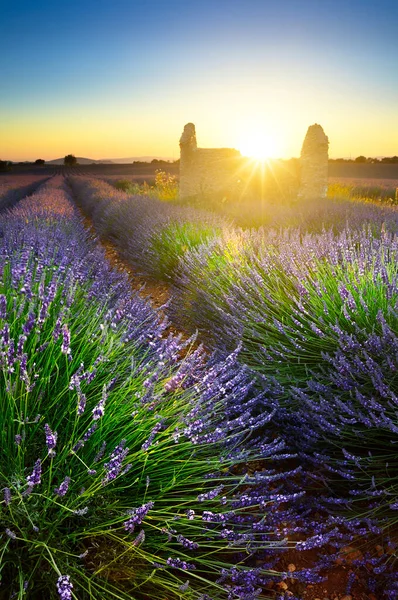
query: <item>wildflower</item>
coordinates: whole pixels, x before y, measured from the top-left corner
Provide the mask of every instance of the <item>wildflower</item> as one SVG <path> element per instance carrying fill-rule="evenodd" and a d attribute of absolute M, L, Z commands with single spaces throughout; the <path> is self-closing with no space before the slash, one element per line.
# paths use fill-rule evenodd
<path fill-rule="evenodd" d="M 196 550 L 199 546 L 199 544 L 188 539 L 181 535 L 177 535 L 177 541 L 185 548 L 186 548 L 190 550 Z"/>
<path fill-rule="evenodd" d="M 24 324 L 22 328 L 23 332 L 26 336 L 31 332 L 35 324 L 35 317 L 34 313 L 30 312 L 28 315 L 27 320 Z"/>
<path fill-rule="evenodd" d="M 78 516 L 83 516 L 88 513 L 89 508 L 87 506 L 81 509 L 77 509 L 72 512 Z"/>
<path fill-rule="evenodd" d="M 20 434 L 16 434 L 14 438 L 14 441 L 17 446 L 19 446 L 21 444 L 22 440 L 22 436 Z"/>
<path fill-rule="evenodd" d="M 98 426 L 98 424 L 97 423 L 93 423 L 93 424 L 86 432 L 83 436 L 82 441 L 85 442 L 87 441 L 96 430 Z"/>
<path fill-rule="evenodd" d="M 46 439 L 46 444 L 48 449 L 48 453 L 51 457 L 55 455 L 54 447 L 55 449 L 58 434 L 56 432 L 52 432 L 47 423 L 44 427 L 45 431 Z"/>
<path fill-rule="evenodd" d="M 6 307 L 7 309 L 6 302 L 6 298 L 4 294 L 1 294 L 0 297 L 0 317 L 1 319 L 5 319 L 6 317 Z"/>
<path fill-rule="evenodd" d="M 70 333 L 68 328 L 66 324 L 62 326 L 62 334 L 63 340 L 62 338 L 61 352 L 66 355 L 70 355 L 71 351 L 70 344 Z"/>
<path fill-rule="evenodd" d="M 145 534 L 144 530 L 141 530 L 137 536 L 132 543 L 133 546 L 138 546 L 142 544 L 145 540 Z"/>
<path fill-rule="evenodd" d="M 92 412 L 93 416 L 93 420 L 99 420 L 104 415 L 104 411 L 105 401 L 102 399 L 94 408 Z"/>
<path fill-rule="evenodd" d="M 104 464 L 104 466 L 106 473 L 102 483 L 104 485 L 118 476 L 121 470 L 122 466 L 122 462 L 129 452 L 129 448 L 125 448 L 126 440 L 122 440 L 118 446 L 114 450 L 111 454 L 109 462 Z"/>
<path fill-rule="evenodd" d="M 133 510 L 128 513 L 132 515 L 124 524 L 125 530 L 131 533 L 134 531 L 136 525 L 140 525 L 149 512 L 154 506 L 154 502 L 151 501 L 145 504 L 140 507 Z"/>
<path fill-rule="evenodd" d="M 81 393 L 79 396 L 79 399 L 77 412 L 78 416 L 80 416 L 84 413 L 86 405 L 87 400 L 85 395 Z"/>
<path fill-rule="evenodd" d="M 59 496 L 62 497 L 67 493 L 70 481 L 70 477 L 67 476 L 63 481 L 58 488 L 54 488 L 54 493 Z"/>
<path fill-rule="evenodd" d="M 198 495 L 197 500 L 200 502 L 204 502 L 202 501 L 213 499 L 216 497 L 223 491 L 224 487 L 225 486 L 221 485 L 206 493 L 200 494 Z"/>
<path fill-rule="evenodd" d="M 180 569 L 185 570 L 192 570 L 196 569 L 195 565 L 192 564 L 177 558 L 168 557 L 166 561 L 167 565 L 171 566 L 171 567 Z"/>
<path fill-rule="evenodd" d="M 6 528 L 5 531 L 6 535 L 11 539 L 15 540 L 17 537 L 17 535 L 12 531 L 8 528 Z"/>
<path fill-rule="evenodd" d="M 4 498 L 4 502 L 7 507 L 10 504 L 11 500 L 11 490 L 7 487 L 3 489 Z"/>
<path fill-rule="evenodd" d="M 188 590 L 189 584 L 189 580 L 186 580 L 185 583 L 179 586 L 179 590 L 182 592 L 184 592 Z"/>
<path fill-rule="evenodd" d="M 41 461 L 39 458 L 35 463 L 31 476 L 30 474 L 26 479 L 29 486 L 29 488 L 31 488 L 36 485 L 39 485 L 41 482 Z"/>
<path fill-rule="evenodd" d="M 57 588 L 60 600 L 72 600 L 72 593 L 73 585 L 70 581 L 70 575 L 61 575 L 58 579 L 57 584 Z"/>

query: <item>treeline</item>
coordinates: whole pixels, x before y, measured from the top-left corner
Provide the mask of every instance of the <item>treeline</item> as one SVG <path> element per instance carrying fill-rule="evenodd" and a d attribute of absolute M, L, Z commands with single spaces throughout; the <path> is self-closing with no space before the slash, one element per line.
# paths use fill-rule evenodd
<path fill-rule="evenodd" d="M 398 156 L 386 157 L 378 158 L 370 157 L 366 157 L 361 155 L 353 159 L 340 158 L 334 159 L 329 159 L 329 162 L 344 163 L 360 163 L 375 164 L 373 163 L 382 164 L 398 164 Z"/>

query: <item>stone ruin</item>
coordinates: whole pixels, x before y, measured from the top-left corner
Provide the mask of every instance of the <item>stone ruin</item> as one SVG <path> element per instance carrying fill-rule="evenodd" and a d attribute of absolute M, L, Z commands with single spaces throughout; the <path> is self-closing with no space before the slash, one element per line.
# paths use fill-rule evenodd
<path fill-rule="evenodd" d="M 328 151 L 329 141 L 322 128 L 319 124 L 314 124 L 309 127 L 303 143 L 300 159 L 300 185 L 298 197 L 304 199 L 326 198 L 328 185 Z"/>
<path fill-rule="evenodd" d="M 243 159 L 239 151 L 229 148 L 210 149 L 198 148 L 194 123 L 187 123 L 180 139 L 180 198 L 203 196 L 222 190 L 232 189 L 237 180 L 237 173 L 241 170 Z M 309 127 L 304 141 L 299 162 L 298 198 L 304 199 L 325 198 L 327 193 L 328 177 L 328 139 L 320 125 L 316 124 Z"/>
<path fill-rule="evenodd" d="M 229 148 L 209 149 L 197 147 L 195 125 L 189 122 L 185 127 L 180 139 L 180 198 L 192 197 L 199 195 L 206 195 L 224 188 L 231 186 L 236 176 L 235 164 L 237 159 L 241 158 L 240 152 L 234 149 Z"/>

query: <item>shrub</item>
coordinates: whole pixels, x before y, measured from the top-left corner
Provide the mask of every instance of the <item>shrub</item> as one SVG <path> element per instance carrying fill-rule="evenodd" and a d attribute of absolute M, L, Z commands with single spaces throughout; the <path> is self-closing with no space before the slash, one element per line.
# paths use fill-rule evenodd
<path fill-rule="evenodd" d="M 0 479 L 3 499 L 0 505 L 0 518 L 4 541 L 0 565 L 5 594 L 41 598 L 177 598 L 186 592 L 190 598 L 258 597 L 256 591 L 278 575 L 270 570 L 278 556 L 275 547 L 284 547 L 282 525 L 301 496 L 289 474 L 267 465 L 290 458 L 282 442 L 266 431 L 278 407 L 272 392 L 258 394 L 235 354 L 224 359 L 214 356 L 206 363 L 200 349 L 180 360 L 181 345 L 175 337 L 161 338 L 165 326 L 142 299 L 131 295 L 127 280 L 111 270 L 78 221 L 65 192 L 48 189 L 25 201 L 7 218 L 1 255 L 0 302 L 0 410 L 3 458 Z"/>

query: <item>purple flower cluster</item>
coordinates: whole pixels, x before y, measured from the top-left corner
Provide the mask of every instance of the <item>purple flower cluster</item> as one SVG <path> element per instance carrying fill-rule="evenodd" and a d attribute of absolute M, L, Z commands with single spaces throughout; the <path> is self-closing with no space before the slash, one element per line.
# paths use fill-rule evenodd
<path fill-rule="evenodd" d="M 32 487 L 41 483 L 41 477 L 42 473 L 41 460 L 39 459 L 38 458 L 34 465 L 31 475 L 27 476 L 26 479 L 27 482 L 29 487 Z"/>
<path fill-rule="evenodd" d="M 154 507 L 154 501 L 150 501 L 135 509 L 133 509 L 128 513 L 132 516 L 128 520 L 124 522 L 124 526 L 126 530 L 131 533 L 134 531 L 135 527 L 141 524 L 147 515 L 149 511 Z"/>
<path fill-rule="evenodd" d="M 59 496 L 61 497 L 65 496 L 68 490 L 70 481 L 71 481 L 70 477 L 67 476 L 62 482 L 59 486 L 59 487 L 54 489 L 54 493 Z"/>
<path fill-rule="evenodd" d="M 57 441 L 58 434 L 56 432 L 52 432 L 48 424 L 45 424 L 44 429 L 45 429 L 46 443 L 48 451 L 49 456 L 54 456 L 55 454 L 54 448 L 55 448 Z"/>
<path fill-rule="evenodd" d="M 126 447 L 125 448 L 126 440 L 122 440 L 118 446 L 114 449 L 110 456 L 109 462 L 104 464 L 105 476 L 102 481 L 102 484 L 105 485 L 116 478 L 120 473 L 122 469 L 122 464 L 130 449 Z"/>
<path fill-rule="evenodd" d="M 72 600 L 72 593 L 73 585 L 70 580 L 70 575 L 62 575 L 58 577 L 57 585 L 57 589 L 60 599 L 61 600 Z"/>

